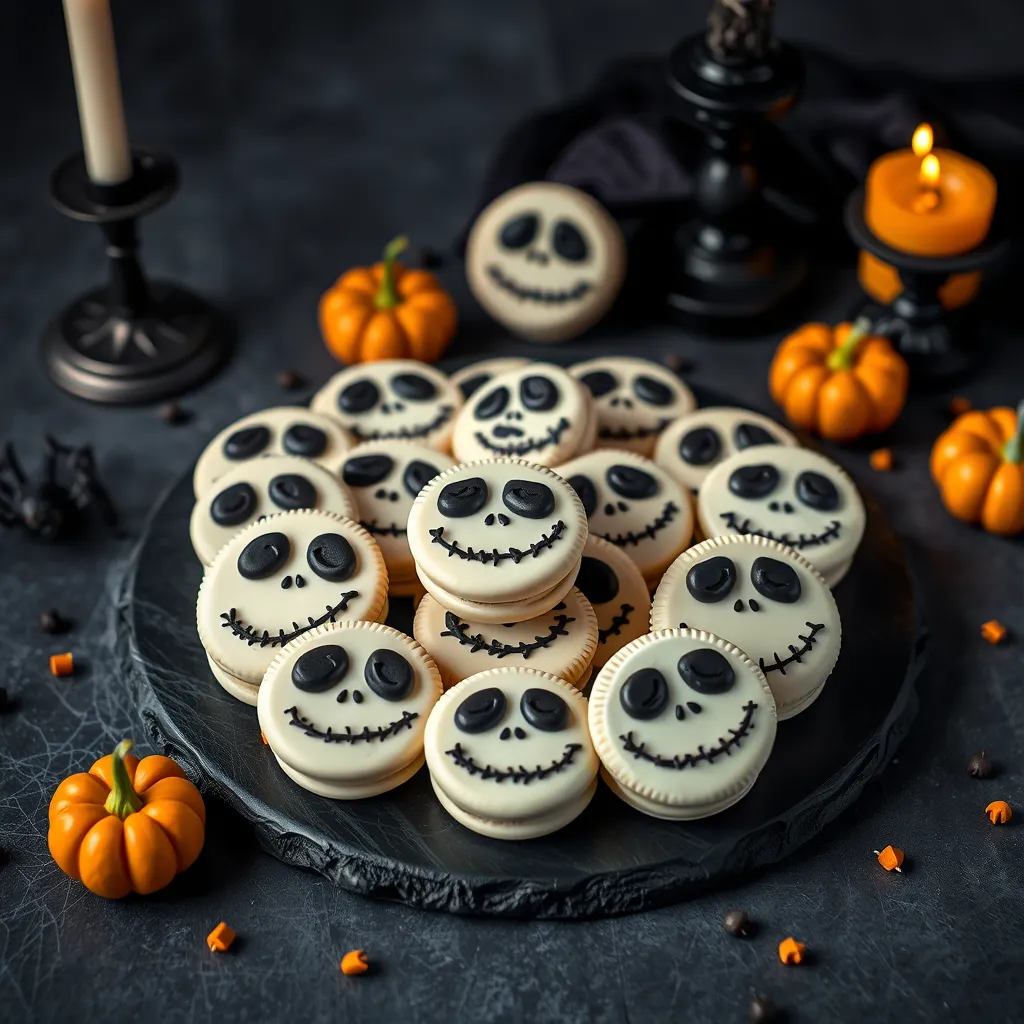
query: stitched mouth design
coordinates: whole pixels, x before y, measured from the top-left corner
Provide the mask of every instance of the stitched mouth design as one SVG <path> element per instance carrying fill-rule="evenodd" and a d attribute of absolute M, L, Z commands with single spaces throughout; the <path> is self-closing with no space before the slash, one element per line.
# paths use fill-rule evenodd
<path fill-rule="evenodd" d="M 658 435 L 670 424 L 672 419 L 659 419 L 657 426 L 653 427 L 645 427 L 641 426 L 630 428 L 624 426 L 614 427 L 599 427 L 598 438 L 610 440 L 626 440 L 643 439 Z"/>
<path fill-rule="evenodd" d="M 541 780 L 558 773 L 571 765 L 576 752 L 582 748 L 582 744 L 572 743 L 566 745 L 562 757 L 557 760 L 553 760 L 549 766 L 537 765 L 533 770 L 521 765 L 517 767 L 509 766 L 505 769 L 499 769 L 490 765 L 480 766 L 471 756 L 464 753 L 460 743 L 456 743 L 454 748 L 445 752 L 447 756 L 451 757 L 455 765 L 465 770 L 472 776 L 478 776 L 483 780 L 490 780 L 499 783 L 509 780 L 516 784 L 521 783 L 525 785 L 535 780 Z"/>
<path fill-rule="evenodd" d="M 435 419 L 424 425 L 409 427 L 403 427 L 392 431 L 376 429 L 370 430 L 365 430 L 358 425 L 346 424 L 347 428 L 358 441 L 370 441 L 400 439 L 412 439 L 423 438 L 446 423 L 451 417 L 455 407 L 448 405 L 442 405 Z"/>
<path fill-rule="evenodd" d="M 330 726 L 324 731 L 319 730 L 299 713 L 297 705 L 283 711 L 292 717 L 288 724 L 304 730 L 303 735 L 321 740 L 326 743 L 356 744 L 360 742 L 383 741 L 398 734 L 405 729 L 412 730 L 412 722 L 419 718 L 419 714 L 405 711 L 401 719 L 391 722 L 389 725 L 372 729 L 366 725 L 361 731 L 354 731 L 351 726 L 346 726 L 344 732 L 334 732 Z"/>
<path fill-rule="evenodd" d="M 378 525 L 375 519 L 368 522 L 360 520 L 360 525 L 366 529 L 371 535 L 378 536 L 391 536 L 398 537 L 407 535 L 407 529 L 398 526 L 397 524 L 393 523 L 388 526 L 382 526 Z"/>
<path fill-rule="evenodd" d="M 502 445 L 496 444 L 480 431 L 476 432 L 474 436 L 478 443 L 491 452 L 508 456 L 520 456 L 544 449 L 552 445 L 556 445 L 570 425 L 569 420 L 563 416 L 554 427 L 550 427 L 544 437 L 538 438 L 533 438 L 520 442 L 512 442 Z"/>
<path fill-rule="evenodd" d="M 556 617 L 554 623 L 550 625 L 546 636 L 536 636 L 533 642 L 520 641 L 517 645 L 505 644 L 496 639 L 486 640 L 481 633 L 473 635 L 468 634 L 468 624 L 461 622 L 452 612 L 446 612 L 445 619 L 446 630 L 439 633 L 440 637 L 453 637 L 462 646 L 470 646 L 470 654 L 483 651 L 499 660 L 509 656 L 520 656 L 526 661 L 534 651 L 547 648 L 560 636 L 568 636 L 568 631 L 565 627 L 577 619 L 561 614 Z"/>
<path fill-rule="evenodd" d="M 810 629 L 807 635 L 798 634 L 797 638 L 803 642 L 802 648 L 798 649 L 793 645 L 787 645 L 791 655 L 781 660 L 777 652 L 773 652 L 774 662 L 766 665 L 764 658 L 759 659 L 760 669 L 766 674 L 773 671 L 780 671 L 782 675 L 786 675 L 785 667 L 795 662 L 802 665 L 802 658 L 810 652 L 816 640 L 816 635 L 825 628 L 824 624 L 815 624 L 808 621 L 804 624 Z"/>
<path fill-rule="evenodd" d="M 598 640 L 599 644 L 604 644 L 609 637 L 619 635 L 623 627 L 629 624 L 630 620 L 630 613 L 634 611 L 634 607 L 624 602 L 620 607 L 620 612 L 615 615 L 607 628 L 598 630 Z"/>
<path fill-rule="evenodd" d="M 635 546 L 645 539 L 651 539 L 674 519 L 679 510 L 675 503 L 670 501 L 665 505 L 661 515 L 657 518 L 644 529 L 638 533 L 631 531 L 625 534 L 613 535 L 609 533 L 603 533 L 598 535 L 620 547 Z"/>
<path fill-rule="evenodd" d="M 741 521 L 734 512 L 728 512 L 720 515 L 726 522 L 727 527 L 735 530 L 742 535 L 760 536 L 768 539 L 775 540 L 797 549 L 826 545 L 840 536 L 841 524 L 839 520 L 833 520 L 826 529 L 819 534 L 806 535 L 802 533 L 797 538 L 793 538 L 788 532 L 778 535 L 770 531 L 761 530 L 751 526 L 749 517 Z"/>
<path fill-rule="evenodd" d="M 752 716 L 758 705 L 751 701 L 742 708 L 744 715 L 737 729 L 729 729 L 730 737 L 719 737 L 717 745 L 708 749 L 701 745 L 696 754 L 689 753 L 667 757 L 647 751 L 644 743 L 636 744 L 631 731 L 625 735 L 619 737 L 623 742 L 623 750 L 633 755 L 634 759 L 642 759 L 660 768 L 680 770 L 697 765 L 702 762 L 713 763 L 715 758 L 721 756 L 731 756 L 732 750 L 739 747 L 742 741 L 754 727 Z"/>
<path fill-rule="evenodd" d="M 573 288 L 566 290 L 550 291 L 522 286 L 504 273 L 498 265 L 492 264 L 486 268 L 487 274 L 498 287 L 520 300 L 549 305 L 559 305 L 580 300 L 591 291 L 592 285 L 588 282 L 580 280 Z"/>
<path fill-rule="evenodd" d="M 497 566 L 503 561 L 511 559 L 517 565 L 527 554 L 535 558 L 544 550 L 551 547 L 563 535 L 566 528 L 564 522 L 560 520 L 551 527 L 551 534 L 542 534 L 540 540 L 530 544 L 528 549 L 524 550 L 512 547 L 503 552 L 495 548 L 489 551 L 476 550 L 471 547 L 463 548 L 458 541 L 450 542 L 444 539 L 444 526 L 428 530 L 433 543 L 437 543 L 448 552 L 449 557 L 455 555 L 461 559 L 493 564 Z"/>
<path fill-rule="evenodd" d="M 350 601 L 360 595 L 357 590 L 342 593 L 340 602 L 333 606 L 326 606 L 326 612 L 317 618 L 308 617 L 308 625 L 300 626 L 296 621 L 292 622 L 293 631 L 287 633 L 280 628 L 277 635 L 272 635 L 265 629 L 260 633 L 258 629 L 251 625 L 245 625 L 237 618 L 237 609 L 233 608 L 219 616 L 225 621 L 221 623 L 222 628 L 229 628 L 234 636 L 246 642 L 250 647 L 257 644 L 262 648 L 283 646 L 292 640 L 310 630 L 326 623 L 336 621 L 336 616 L 347 610 Z"/>

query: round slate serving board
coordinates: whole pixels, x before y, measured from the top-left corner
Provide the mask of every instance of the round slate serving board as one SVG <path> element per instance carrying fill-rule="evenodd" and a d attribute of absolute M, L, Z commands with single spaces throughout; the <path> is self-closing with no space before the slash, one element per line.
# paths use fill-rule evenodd
<path fill-rule="evenodd" d="M 126 581 L 119 634 L 143 721 L 155 746 L 181 761 L 206 790 L 215 792 L 252 823 L 265 849 L 286 862 L 311 869 L 352 891 L 448 912 L 543 918 L 586 918 L 637 911 L 685 897 L 739 873 L 778 861 L 817 833 L 855 799 L 867 782 L 887 765 L 917 711 L 915 684 L 924 660 L 926 634 L 901 546 L 869 497 L 866 535 L 852 569 L 836 591 L 845 636 L 839 663 L 822 695 L 801 715 L 780 724 L 773 754 L 750 794 L 726 812 L 702 821 L 673 823 L 648 818 L 626 807 L 602 785 L 588 809 L 571 826 L 544 838 L 517 843 L 486 839 L 453 822 L 434 797 L 425 768 L 392 793 L 364 801 L 338 802 L 312 795 L 288 780 L 261 739 L 255 709 L 232 698 L 213 679 L 195 629 L 195 601 L 203 572 L 190 547 L 188 525 L 193 500 L 190 477 L 171 490 L 152 516 Z M 394 599 L 389 623 L 411 633 L 412 602 Z"/>

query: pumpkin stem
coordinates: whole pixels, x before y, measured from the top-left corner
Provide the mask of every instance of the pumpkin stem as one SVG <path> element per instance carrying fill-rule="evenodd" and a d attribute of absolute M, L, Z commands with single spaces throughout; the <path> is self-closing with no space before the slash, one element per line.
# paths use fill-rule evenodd
<path fill-rule="evenodd" d="M 1015 432 L 1006 443 L 1003 450 L 1003 457 L 1006 462 L 1020 465 L 1024 462 L 1024 400 L 1017 405 L 1017 423 Z"/>
<path fill-rule="evenodd" d="M 860 317 L 853 324 L 845 341 L 828 355 L 827 362 L 828 368 L 834 372 L 851 370 L 856 350 L 861 340 L 870 333 L 872 325 L 870 319 L 866 317 Z"/>
<path fill-rule="evenodd" d="M 118 744 L 112 755 L 112 766 L 114 785 L 104 805 L 107 812 L 122 819 L 137 811 L 143 806 L 143 802 L 134 789 L 123 758 L 132 748 L 133 744 L 130 739 L 125 739 Z"/>
<path fill-rule="evenodd" d="M 383 254 L 383 270 L 381 284 L 374 298 L 374 304 L 377 309 L 388 310 L 395 308 L 401 302 L 396 287 L 394 269 L 397 258 L 408 246 L 408 238 L 400 235 L 388 243 L 385 247 Z"/>

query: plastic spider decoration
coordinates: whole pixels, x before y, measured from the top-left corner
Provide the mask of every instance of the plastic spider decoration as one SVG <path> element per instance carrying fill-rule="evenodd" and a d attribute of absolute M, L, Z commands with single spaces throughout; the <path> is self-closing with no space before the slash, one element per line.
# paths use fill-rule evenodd
<path fill-rule="evenodd" d="M 0 524 L 12 528 L 23 527 L 31 534 L 48 541 L 56 540 L 72 535 L 81 524 L 84 516 L 90 508 L 95 508 L 105 525 L 113 530 L 117 524 L 117 514 L 109 496 L 98 475 L 91 445 L 75 447 L 64 445 L 47 435 L 44 439 L 41 479 L 31 480 L 24 471 L 11 442 L 7 443 L 0 459 Z"/>

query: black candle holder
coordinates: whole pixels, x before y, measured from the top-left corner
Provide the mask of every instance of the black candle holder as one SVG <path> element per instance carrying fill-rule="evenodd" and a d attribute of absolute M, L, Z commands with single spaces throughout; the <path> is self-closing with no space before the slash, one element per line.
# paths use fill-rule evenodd
<path fill-rule="evenodd" d="M 954 310 L 943 309 L 938 292 L 951 274 L 967 273 L 991 267 L 1004 258 L 1009 248 L 1008 240 L 991 236 L 970 252 L 947 257 L 910 254 L 887 245 L 871 231 L 864 218 L 864 188 L 859 188 L 848 198 L 845 209 L 846 229 L 855 246 L 898 270 L 903 290 L 887 307 L 869 302 L 862 311 L 872 319 L 873 332 L 888 337 L 908 361 L 913 378 L 940 381 L 963 375 L 974 367 L 980 357 L 980 348 L 968 340 L 973 338 L 974 302 Z"/>
<path fill-rule="evenodd" d="M 700 128 L 706 136 L 705 150 L 695 177 L 692 219 L 679 228 L 674 239 L 667 299 L 670 309 L 682 315 L 731 320 L 759 316 L 772 310 L 799 287 L 807 273 L 807 261 L 802 251 L 781 231 L 760 192 L 753 142 L 760 124 L 779 116 L 795 102 L 803 80 L 803 64 L 795 48 L 773 41 L 762 56 L 738 63 L 723 60 L 713 54 L 704 37 L 695 36 L 681 42 L 671 53 L 666 68 L 674 115 Z"/>
<path fill-rule="evenodd" d="M 104 234 L 109 276 L 107 285 L 90 291 L 71 302 L 48 325 L 42 337 L 42 352 L 49 375 L 61 388 L 81 398 L 108 404 L 148 403 L 188 390 L 214 374 L 228 357 L 235 337 L 231 320 L 205 300 L 173 283 L 147 280 L 138 258 L 137 220 L 165 204 L 175 194 L 180 178 L 178 167 L 169 155 L 144 148 L 133 148 L 133 176 L 116 186 L 98 186 L 89 179 L 81 152 L 61 162 L 50 179 L 51 199 L 59 211 L 75 220 L 98 224 Z"/>

